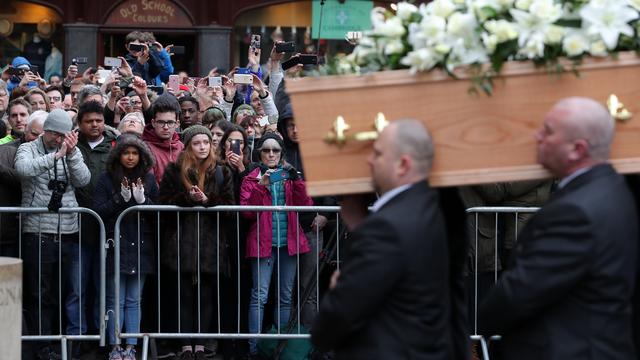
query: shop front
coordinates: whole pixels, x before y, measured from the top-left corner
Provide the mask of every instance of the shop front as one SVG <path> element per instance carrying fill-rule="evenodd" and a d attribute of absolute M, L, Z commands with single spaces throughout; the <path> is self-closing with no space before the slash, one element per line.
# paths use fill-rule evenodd
<path fill-rule="evenodd" d="M 104 56 L 125 55 L 124 38 L 132 30 L 151 32 L 163 46 L 171 44 L 184 47 L 184 53 L 174 55 L 172 59 L 176 71 L 184 70 L 191 74 L 205 75 L 213 66 L 226 70 L 237 64 L 245 65 L 251 34 L 260 34 L 262 39 L 262 63 L 266 62 L 274 40 L 296 41 L 298 53 L 332 54 L 351 51 L 351 45 L 343 39 L 346 32 L 367 29 L 370 23 L 369 12 L 373 6 L 388 5 L 387 1 L 349 0 L 303 0 L 299 1 L 263 0 L 208 1 L 200 0 L 131 0 L 82 2 L 71 0 L 29 1 L 5 0 L 0 2 L 0 62 L 3 67 L 15 56 L 25 54 L 44 67 L 48 56 L 52 54 L 56 61 L 55 72 L 62 71 L 70 64 L 73 58 L 86 57 L 89 64 L 79 67 L 82 72 L 86 66 L 102 65 Z"/>

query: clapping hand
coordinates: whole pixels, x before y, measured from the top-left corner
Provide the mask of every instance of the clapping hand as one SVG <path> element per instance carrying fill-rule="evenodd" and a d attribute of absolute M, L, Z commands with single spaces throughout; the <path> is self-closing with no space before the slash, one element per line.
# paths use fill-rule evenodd
<path fill-rule="evenodd" d="M 133 196 L 137 204 L 142 204 L 145 202 L 144 185 L 141 178 L 138 178 L 136 182 L 132 184 L 132 190 Z"/>
<path fill-rule="evenodd" d="M 132 196 L 131 190 L 129 185 L 128 180 L 125 176 L 121 182 L 121 195 L 125 202 L 129 202 Z"/>
<path fill-rule="evenodd" d="M 72 131 L 65 134 L 64 145 L 66 145 L 66 154 L 69 155 L 74 151 L 78 141 L 78 134 L 76 131 Z"/>

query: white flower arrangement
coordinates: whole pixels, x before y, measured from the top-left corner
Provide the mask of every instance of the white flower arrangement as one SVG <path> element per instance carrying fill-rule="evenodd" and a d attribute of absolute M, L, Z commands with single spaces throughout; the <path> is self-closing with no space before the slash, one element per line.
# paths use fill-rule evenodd
<path fill-rule="evenodd" d="M 480 65 L 491 62 L 491 69 L 481 75 L 486 77 L 499 73 L 502 64 L 509 60 L 532 60 L 538 64 L 555 65 L 560 57 L 567 57 L 578 62 L 584 56 L 608 56 L 622 50 L 640 51 L 640 40 L 638 34 L 640 27 L 640 0 L 435 0 L 418 6 L 406 2 L 401 2 L 392 7 L 396 13 L 382 8 L 374 8 L 371 15 L 372 29 L 364 32 L 360 41 L 351 54 L 338 59 L 336 68 L 339 73 L 357 73 L 390 69 L 409 68 L 413 72 L 442 68 L 450 73 L 459 66 Z"/>

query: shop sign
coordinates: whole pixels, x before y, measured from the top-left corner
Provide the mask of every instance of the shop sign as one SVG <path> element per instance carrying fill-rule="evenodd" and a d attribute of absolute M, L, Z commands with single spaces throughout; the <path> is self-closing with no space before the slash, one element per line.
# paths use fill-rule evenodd
<path fill-rule="evenodd" d="M 373 8 L 373 1 L 355 0 L 341 2 L 337 0 L 326 0 L 322 6 L 320 0 L 313 0 L 312 9 L 312 36 L 315 40 L 319 36 L 324 39 L 344 39 L 347 33 L 351 31 L 361 31 L 371 29 L 370 13 Z M 319 20 L 322 16 L 322 21 Z"/>
<path fill-rule="evenodd" d="M 122 3 L 113 10 L 106 21 L 104 25 L 123 25 L 141 27 L 187 27 L 192 25 L 188 15 L 178 6 L 173 2 L 166 0 L 130 0 Z"/>

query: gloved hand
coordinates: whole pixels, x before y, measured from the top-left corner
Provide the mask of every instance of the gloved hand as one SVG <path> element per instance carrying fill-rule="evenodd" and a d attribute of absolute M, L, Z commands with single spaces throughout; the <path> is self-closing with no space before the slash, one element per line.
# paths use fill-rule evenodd
<path fill-rule="evenodd" d="M 132 185 L 133 191 L 133 196 L 137 204 L 143 204 L 145 201 L 144 186 L 141 179 L 139 178 L 138 178 L 137 182 Z"/>
<path fill-rule="evenodd" d="M 121 183 L 121 195 L 125 202 L 129 202 L 131 198 L 132 194 L 131 195 L 131 190 L 129 186 L 127 178 L 123 178 L 122 182 Z"/>
<path fill-rule="evenodd" d="M 292 180 L 297 180 L 301 177 L 300 176 L 298 172 L 291 164 L 287 163 L 286 162 L 283 166 L 283 169 L 289 173 L 289 179 Z"/>

